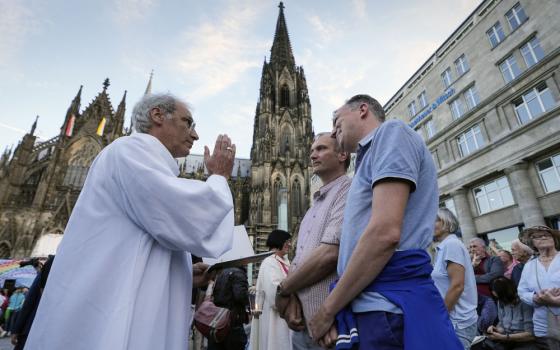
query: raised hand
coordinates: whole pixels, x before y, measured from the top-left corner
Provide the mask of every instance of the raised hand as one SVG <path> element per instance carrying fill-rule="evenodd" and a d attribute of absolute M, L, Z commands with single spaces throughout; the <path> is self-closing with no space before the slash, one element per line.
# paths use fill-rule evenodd
<path fill-rule="evenodd" d="M 230 139 L 226 134 L 218 136 L 215 145 L 212 155 L 211 156 L 209 148 L 205 145 L 204 158 L 204 163 L 210 175 L 214 174 L 223 176 L 227 179 L 229 178 L 232 172 L 236 149 L 235 144 L 232 144 Z"/>

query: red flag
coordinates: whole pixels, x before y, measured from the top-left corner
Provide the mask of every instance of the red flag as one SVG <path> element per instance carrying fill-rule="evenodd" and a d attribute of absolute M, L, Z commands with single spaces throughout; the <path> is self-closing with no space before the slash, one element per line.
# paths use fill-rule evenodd
<path fill-rule="evenodd" d="M 65 134 L 67 137 L 71 137 L 72 136 L 75 120 L 75 116 L 76 115 L 72 114 L 67 123 L 66 127 Z"/>

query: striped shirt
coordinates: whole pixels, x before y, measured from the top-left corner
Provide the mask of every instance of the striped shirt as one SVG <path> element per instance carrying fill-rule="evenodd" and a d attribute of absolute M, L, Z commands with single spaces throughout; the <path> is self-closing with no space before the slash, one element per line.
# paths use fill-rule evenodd
<path fill-rule="evenodd" d="M 346 195 L 351 183 L 349 176 L 344 175 L 321 187 L 318 191 L 314 193 L 312 207 L 308 210 L 303 219 L 300 226 L 296 250 L 296 254 L 291 267 L 291 271 L 294 271 L 305 262 L 311 252 L 321 244 L 321 243 L 339 245 L 344 208 L 346 200 Z M 301 302 L 305 319 L 307 324 L 314 316 L 323 302 L 329 294 L 329 285 L 336 280 L 337 276 L 336 271 L 332 270 L 334 272 L 318 283 L 302 289 L 296 292 Z"/>

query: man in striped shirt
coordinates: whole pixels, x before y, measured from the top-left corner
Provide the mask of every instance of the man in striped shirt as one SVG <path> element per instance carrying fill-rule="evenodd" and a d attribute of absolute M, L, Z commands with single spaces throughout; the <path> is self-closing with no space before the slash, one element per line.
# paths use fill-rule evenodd
<path fill-rule="evenodd" d="M 346 197 L 351 181 L 345 174 L 350 163 L 350 157 L 348 153 L 342 151 L 334 138 L 328 133 L 319 133 L 311 147 L 311 157 L 313 173 L 321 179 L 323 185 L 313 196 L 313 204 L 302 220 L 299 231 L 296 250 L 296 254 L 287 277 L 278 287 L 277 298 L 277 307 L 281 315 L 288 320 L 292 317 L 288 314 L 293 308 L 287 306 L 290 300 L 298 302 L 292 294 L 296 294 L 300 301 L 305 321 L 298 325 L 290 324 L 291 328 L 300 330 L 293 333 L 292 340 L 294 350 L 307 349 L 321 349 L 318 344 L 313 341 L 308 332 L 305 323 L 312 318 L 328 295 L 330 285 L 336 278 L 336 269 L 338 257 L 339 241 Z"/>

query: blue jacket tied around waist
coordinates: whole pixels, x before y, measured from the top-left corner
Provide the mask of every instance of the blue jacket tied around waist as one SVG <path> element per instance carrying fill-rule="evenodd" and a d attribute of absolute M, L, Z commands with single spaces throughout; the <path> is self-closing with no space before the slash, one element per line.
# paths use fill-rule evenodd
<path fill-rule="evenodd" d="M 430 276 L 432 269 L 429 256 L 423 249 L 413 249 L 415 250 L 396 251 L 384 268 L 374 281 L 364 289 L 364 292 L 377 292 L 399 307 L 404 313 L 404 350 L 430 350 L 434 349 L 457 350 L 462 350 L 463 348 L 456 335 L 449 318 L 447 310 L 441 297 Z M 337 328 L 339 335 L 337 340 L 336 349 L 351 349 L 353 345 L 359 343 L 359 337 L 356 322 L 350 304 L 337 314 L 336 319 Z"/>

